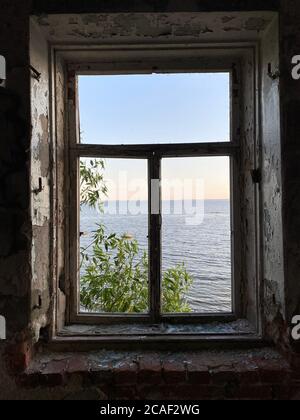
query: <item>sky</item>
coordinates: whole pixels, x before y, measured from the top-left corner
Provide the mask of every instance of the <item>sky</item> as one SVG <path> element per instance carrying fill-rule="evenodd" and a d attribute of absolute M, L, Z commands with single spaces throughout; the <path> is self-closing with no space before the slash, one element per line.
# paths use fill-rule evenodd
<path fill-rule="evenodd" d="M 135 144 L 180 143 L 229 141 L 230 124 L 229 73 L 185 73 L 178 74 L 78 76 L 81 142 L 88 144 Z M 162 161 L 162 175 L 166 185 L 173 182 L 179 185 L 187 185 L 192 182 L 195 187 L 200 179 L 205 187 L 201 195 L 206 199 L 229 199 L 229 159 L 218 157 L 166 159 Z M 147 161 L 108 159 L 106 163 L 105 177 L 111 184 L 109 200 L 139 199 L 143 200 L 147 199 Z M 186 199 L 199 198 L 195 188 L 184 193 Z M 166 186 L 163 190 L 163 199 L 168 198 L 170 194 Z M 121 180 L 122 186 L 118 186 Z"/>

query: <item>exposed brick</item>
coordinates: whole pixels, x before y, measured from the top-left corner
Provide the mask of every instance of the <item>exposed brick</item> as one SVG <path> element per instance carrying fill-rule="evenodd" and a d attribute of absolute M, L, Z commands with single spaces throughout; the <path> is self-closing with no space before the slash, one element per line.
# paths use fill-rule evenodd
<path fill-rule="evenodd" d="M 258 363 L 260 378 L 262 383 L 278 384 L 282 384 L 284 381 L 288 380 L 290 376 L 290 372 L 289 367 L 281 362 L 266 360 L 260 360 L 256 362 Z"/>
<path fill-rule="evenodd" d="M 73 357 L 69 359 L 68 364 L 68 369 L 67 367 L 68 373 L 72 374 L 77 373 L 77 374 L 87 372 L 88 370 L 88 365 L 87 358 L 81 355 L 76 355 L 78 356 L 73 356 Z"/>
<path fill-rule="evenodd" d="M 168 390 L 170 386 L 166 385 L 158 384 L 154 386 L 146 383 L 142 383 L 137 385 L 137 394 L 141 400 L 159 400 L 164 398 L 165 396 L 166 390 Z"/>
<path fill-rule="evenodd" d="M 300 401 L 300 383 L 296 383 L 292 385 L 290 391 L 290 399 L 293 400 Z"/>
<path fill-rule="evenodd" d="M 43 375 L 63 374 L 67 371 L 68 365 L 68 359 L 64 359 L 62 360 L 55 360 L 48 362 L 42 372 Z"/>
<path fill-rule="evenodd" d="M 113 391 L 112 398 L 116 400 L 133 400 L 137 399 L 137 397 L 136 388 L 133 386 L 116 386 Z"/>
<path fill-rule="evenodd" d="M 227 384 L 232 382 L 236 382 L 238 380 L 238 376 L 234 369 L 231 367 L 224 366 L 219 368 L 212 371 L 211 374 L 211 379 L 213 384 L 217 384 L 218 385 L 223 384 Z"/>
<path fill-rule="evenodd" d="M 27 373 L 23 373 L 25 374 L 18 375 L 16 378 L 16 382 L 18 386 L 26 388 L 35 388 L 41 385 L 41 374 L 39 373 L 33 373 L 29 374 Z"/>
<path fill-rule="evenodd" d="M 106 394 L 102 392 L 102 390 L 95 388 L 91 387 L 93 388 L 88 388 L 75 392 L 68 394 L 64 400 L 77 401 L 96 401 L 100 400 L 103 401 L 108 399 Z"/>
<path fill-rule="evenodd" d="M 67 384 L 66 380 L 71 380 L 72 375 L 78 375 L 85 380 L 77 382 L 83 389 L 100 389 L 110 399 L 116 399 L 135 400 L 139 399 L 196 400 L 237 400 L 241 399 L 252 400 L 283 400 L 295 397 L 297 393 L 291 385 L 288 365 L 280 357 L 272 359 L 265 359 L 264 355 L 260 358 L 244 361 L 238 352 L 236 357 L 231 353 L 222 352 L 209 354 L 201 352 L 189 354 L 165 353 L 153 353 L 141 352 L 140 356 L 135 353 L 129 358 L 128 353 L 124 353 L 124 361 L 115 361 L 116 354 L 112 351 L 112 359 L 106 352 L 104 360 L 102 353 L 91 353 L 76 355 L 60 354 L 54 361 L 48 356 L 43 356 L 36 358 L 30 369 L 18 377 L 18 385 L 27 388 L 34 388 L 38 386 L 52 387 Z M 281 375 L 282 381 L 277 383 L 279 371 Z M 264 372 L 266 382 L 260 381 Z M 88 392 L 82 395 L 88 397 Z"/>
<path fill-rule="evenodd" d="M 20 373 L 27 369 L 30 363 L 32 356 L 32 348 L 30 344 L 26 341 L 9 346 L 7 349 L 6 356 L 9 368 L 12 373 Z"/>
<path fill-rule="evenodd" d="M 272 388 L 272 396 L 274 400 L 290 400 L 292 394 L 292 390 L 290 385 L 288 384 L 284 385 L 274 385 Z"/>
<path fill-rule="evenodd" d="M 238 376 L 238 379 L 241 384 L 256 384 L 260 382 L 260 379 L 259 370 L 257 366 L 239 366 L 235 368 Z"/>
<path fill-rule="evenodd" d="M 97 385 L 111 385 L 113 382 L 113 361 L 110 361 L 103 363 L 101 357 L 96 357 L 88 355 L 88 365 L 89 373 L 87 377 L 91 382 L 92 384 Z"/>
<path fill-rule="evenodd" d="M 239 388 L 237 396 L 238 399 L 247 400 L 272 400 L 272 388 L 271 386 L 263 385 L 243 385 Z"/>
<path fill-rule="evenodd" d="M 138 368 L 137 363 L 131 362 L 133 363 L 125 363 L 118 366 L 114 368 L 113 375 L 114 373 L 114 379 L 115 383 L 119 385 L 124 384 L 134 384 L 137 382 L 138 372 Z"/>
<path fill-rule="evenodd" d="M 210 374 L 208 369 L 209 368 L 199 363 L 199 365 L 194 359 L 192 362 L 188 362 L 187 365 L 187 370 L 188 380 L 190 383 L 197 384 L 209 384 L 210 382 Z"/>
<path fill-rule="evenodd" d="M 182 360 L 181 362 L 175 361 L 165 361 L 163 364 L 163 377 L 166 383 L 172 384 L 175 383 L 186 382 L 187 378 L 187 369 L 185 364 Z"/>
<path fill-rule="evenodd" d="M 159 356 L 152 356 L 146 355 L 140 359 L 139 362 L 138 383 L 142 383 L 157 384 L 161 383 L 162 377 L 162 362 Z"/>
<path fill-rule="evenodd" d="M 300 370 L 296 370 L 292 368 L 291 373 L 291 377 L 292 375 L 293 380 L 298 381 L 300 381 Z"/>
<path fill-rule="evenodd" d="M 195 400 L 207 400 L 211 398 L 214 394 L 215 388 L 208 386 L 198 386 L 190 384 L 184 384 L 174 385 L 166 384 L 162 384 L 154 387 L 149 385 L 143 386 L 138 387 L 138 394 L 140 399 L 151 400 L 174 400 L 178 401 Z"/>
<path fill-rule="evenodd" d="M 169 392 L 169 396 L 171 399 L 186 400 L 206 400 L 211 398 L 213 394 L 213 388 L 209 386 L 203 386 L 188 384 L 184 384 L 186 385 L 179 385 L 170 389 Z"/>
<path fill-rule="evenodd" d="M 100 368 L 98 369 L 91 369 L 88 375 L 87 376 L 93 384 L 99 385 L 103 385 L 112 384 L 113 382 L 113 372 L 112 368 Z"/>
<path fill-rule="evenodd" d="M 40 378 L 40 382 L 45 386 L 59 386 L 64 384 L 66 378 L 67 364 L 67 359 L 63 359 L 65 360 L 50 361 L 46 366 L 41 373 Z"/>

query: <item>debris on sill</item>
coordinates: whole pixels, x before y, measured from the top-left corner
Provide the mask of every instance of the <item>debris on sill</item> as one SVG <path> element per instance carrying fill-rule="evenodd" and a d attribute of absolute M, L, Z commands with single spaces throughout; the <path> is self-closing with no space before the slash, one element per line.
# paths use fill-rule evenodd
<path fill-rule="evenodd" d="M 255 330 L 251 324 L 246 320 L 242 320 L 226 323 L 216 322 L 204 324 L 172 324 L 164 323 L 156 325 L 134 324 L 99 325 L 73 325 L 67 326 L 58 334 L 61 336 L 94 336 L 99 335 L 103 336 L 108 335 L 147 335 L 190 334 L 202 334 L 200 335 L 209 334 L 254 334 Z"/>

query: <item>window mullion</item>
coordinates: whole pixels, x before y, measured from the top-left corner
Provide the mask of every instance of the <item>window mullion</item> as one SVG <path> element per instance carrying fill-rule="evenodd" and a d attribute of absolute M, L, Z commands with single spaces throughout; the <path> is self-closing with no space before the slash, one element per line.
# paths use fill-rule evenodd
<path fill-rule="evenodd" d="M 149 181 L 149 251 L 150 265 L 149 269 L 150 289 L 150 311 L 152 322 L 159 322 L 161 315 L 161 159 L 162 158 L 153 153 L 153 157 L 149 159 L 149 175 L 148 173 Z"/>

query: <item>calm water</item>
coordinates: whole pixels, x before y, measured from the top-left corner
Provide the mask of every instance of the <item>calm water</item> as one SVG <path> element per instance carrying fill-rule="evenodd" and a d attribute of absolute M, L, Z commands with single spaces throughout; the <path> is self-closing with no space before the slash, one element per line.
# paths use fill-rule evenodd
<path fill-rule="evenodd" d="M 162 237 L 163 251 L 162 265 L 164 270 L 184 262 L 187 269 L 194 281 L 187 298 L 194 312 L 231 312 L 231 245 L 230 222 L 230 206 L 228 200 L 209 200 L 204 202 L 204 216 L 201 224 L 192 224 L 187 215 L 177 214 L 178 205 L 173 203 L 171 215 L 165 202 L 163 206 L 164 210 L 163 221 Z M 148 245 L 148 214 L 128 215 L 126 203 L 119 203 L 119 210 L 124 214 L 116 215 L 106 214 L 102 215 L 85 208 L 81 213 L 81 231 L 85 233 L 81 240 L 81 247 L 90 244 L 97 223 L 103 222 L 107 229 L 107 233 L 129 234 L 139 242 L 141 249 L 147 249 Z M 142 213 L 146 213 L 147 203 L 141 203 Z"/>

